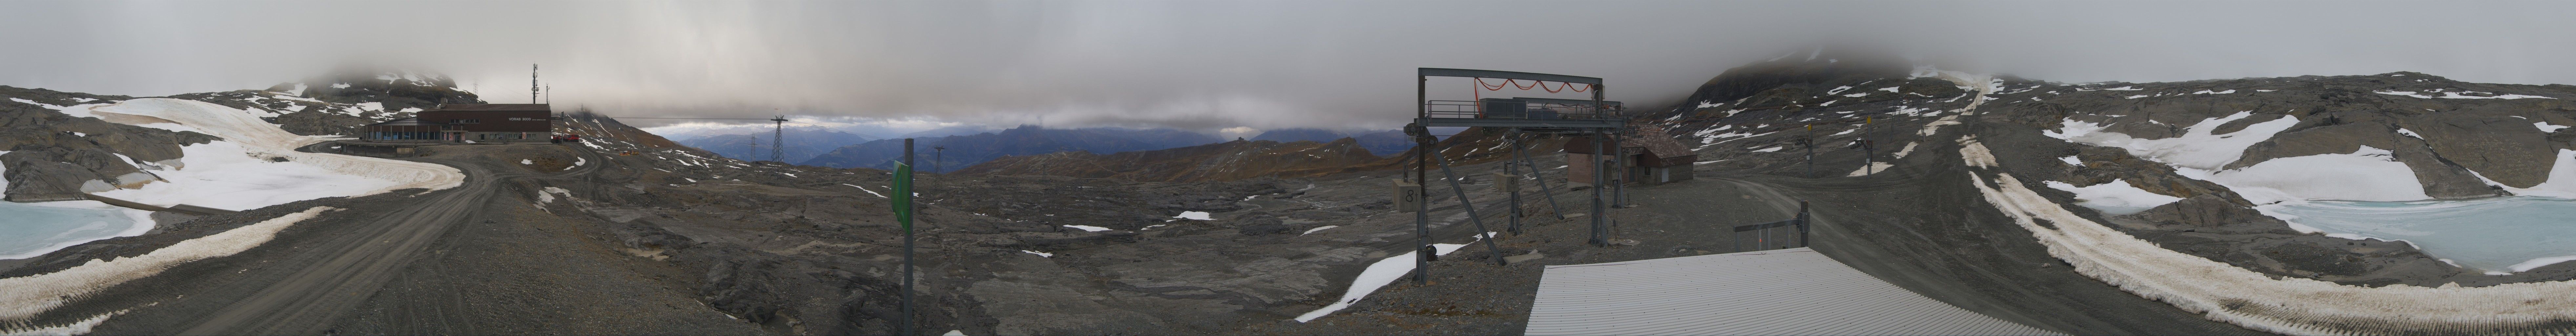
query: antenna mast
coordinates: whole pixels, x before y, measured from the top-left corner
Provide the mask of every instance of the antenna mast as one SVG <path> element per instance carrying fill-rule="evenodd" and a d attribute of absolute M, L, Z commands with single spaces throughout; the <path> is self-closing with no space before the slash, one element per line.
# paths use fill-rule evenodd
<path fill-rule="evenodd" d="M 531 104 L 539 103 L 538 98 L 538 94 L 540 91 L 540 87 L 538 81 L 538 65 L 532 63 L 531 68 Z"/>

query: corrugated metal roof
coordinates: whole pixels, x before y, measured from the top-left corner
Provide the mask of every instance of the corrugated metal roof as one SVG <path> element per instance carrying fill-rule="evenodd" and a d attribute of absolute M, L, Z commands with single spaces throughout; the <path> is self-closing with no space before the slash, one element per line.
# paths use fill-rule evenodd
<path fill-rule="evenodd" d="M 1524 332 L 1529 335 L 2050 335 L 2056 333 L 1989 317 L 1925 297 L 1858 271 L 1807 248 L 1788 249 L 1594 264 L 1547 266 Z"/>
<path fill-rule="evenodd" d="M 550 111 L 550 104 L 475 104 L 455 103 L 453 104 L 443 104 L 434 109 L 430 109 L 424 112 L 449 111 Z"/>

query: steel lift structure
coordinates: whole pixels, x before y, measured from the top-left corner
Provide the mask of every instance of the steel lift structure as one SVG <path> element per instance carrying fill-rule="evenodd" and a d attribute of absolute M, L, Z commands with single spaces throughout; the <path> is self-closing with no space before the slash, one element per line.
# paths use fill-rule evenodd
<path fill-rule="evenodd" d="M 1433 154 L 1442 150 L 1428 127 L 1482 127 L 1505 130 L 1513 155 L 1494 185 L 1510 195 L 1509 233 L 1521 233 L 1520 191 L 1517 187 L 1517 168 L 1526 167 L 1539 183 L 1539 190 L 1562 219 L 1574 217 L 1557 208 L 1540 170 L 1526 152 L 1521 139 L 1532 134 L 1588 136 L 1609 141 L 1590 141 L 1598 149 L 1592 153 L 1621 153 L 1618 140 L 1633 131 L 1628 118 L 1620 113 L 1619 102 L 1602 100 L 1605 94 L 1601 78 L 1505 71 L 1435 68 L 1419 68 L 1417 76 L 1417 117 L 1404 131 L 1418 142 L 1414 168 L 1410 181 L 1396 181 L 1395 193 L 1399 210 L 1415 212 L 1417 239 L 1416 267 L 1412 278 L 1418 283 L 1428 283 L 1430 262 L 1436 258 L 1429 227 L 1428 191 L 1423 187 L 1428 180 L 1429 166 L 1437 164 L 1471 222 L 1476 226 L 1476 234 L 1485 235 L 1488 231 L 1459 181 L 1464 177 L 1453 170 L 1443 156 Z M 1535 98 L 1482 98 L 1472 101 L 1431 100 L 1428 96 L 1429 77 L 1452 77 L 1475 78 L 1480 90 L 1498 90 L 1503 87 L 1540 88 L 1550 92 L 1570 91 L 1591 93 L 1590 100 Z M 1606 209 L 1614 207 L 1604 201 L 1604 189 L 1622 189 L 1623 182 L 1613 178 L 1610 172 L 1623 171 L 1625 154 L 1592 155 L 1593 160 L 1590 244 L 1608 246 Z M 1499 266 L 1507 263 L 1491 237 L 1479 237 Z M 1487 84 L 1484 79 L 1504 79 L 1503 84 Z"/>

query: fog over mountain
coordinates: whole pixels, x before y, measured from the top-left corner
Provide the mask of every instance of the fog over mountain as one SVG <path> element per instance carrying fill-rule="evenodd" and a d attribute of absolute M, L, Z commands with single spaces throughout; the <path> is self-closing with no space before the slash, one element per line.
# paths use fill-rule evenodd
<path fill-rule="evenodd" d="M 1414 67 L 1449 67 L 1555 73 L 1608 78 L 1609 98 L 1653 108 L 1677 101 L 1711 72 L 1820 45 L 1856 45 L 1893 49 L 1946 67 L 2066 81 L 2161 81 L 2299 75 L 2343 75 L 2414 71 L 2467 81 L 2522 84 L 2575 83 L 2576 21 L 2562 20 L 2576 2 L 2333 2 L 728 2 L 0 2 L 0 62 L 0 85 L 141 96 L 256 88 L 303 78 L 337 65 L 364 63 L 448 73 L 465 88 L 499 104 L 526 100 L 528 64 L 543 63 L 555 104 L 582 105 L 617 116 L 918 118 L 1006 127 L 1011 125 L 1165 127 L 1219 134 L 1226 128 L 1392 129 L 1408 117 Z M 1468 82 L 1429 82 L 1436 99 L 1470 98 Z M 637 119 L 642 127 L 678 122 Z"/>

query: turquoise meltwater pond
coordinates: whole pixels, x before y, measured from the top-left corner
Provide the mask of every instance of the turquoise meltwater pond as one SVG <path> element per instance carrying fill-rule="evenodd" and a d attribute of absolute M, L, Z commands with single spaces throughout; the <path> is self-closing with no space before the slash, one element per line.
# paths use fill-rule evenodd
<path fill-rule="evenodd" d="M 28 203 L 0 202 L 0 259 L 16 259 L 29 258 L 73 245 L 106 238 L 136 235 L 150 229 L 148 214 L 141 211 L 115 207 L 94 201 L 67 201 L 63 202 Z"/>
<path fill-rule="evenodd" d="M 2322 201 L 2280 206 L 2271 210 L 2275 213 L 2294 216 L 2291 221 L 2333 233 L 2407 241 L 2434 257 L 2447 259 L 2463 267 L 2490 272 L 2517 272 L 2561 261 L 2576 259 L 2576 200 L 2544 197 L 2502 197 L 2470 200 L 2438 200 L 2394 202 Z"/>

